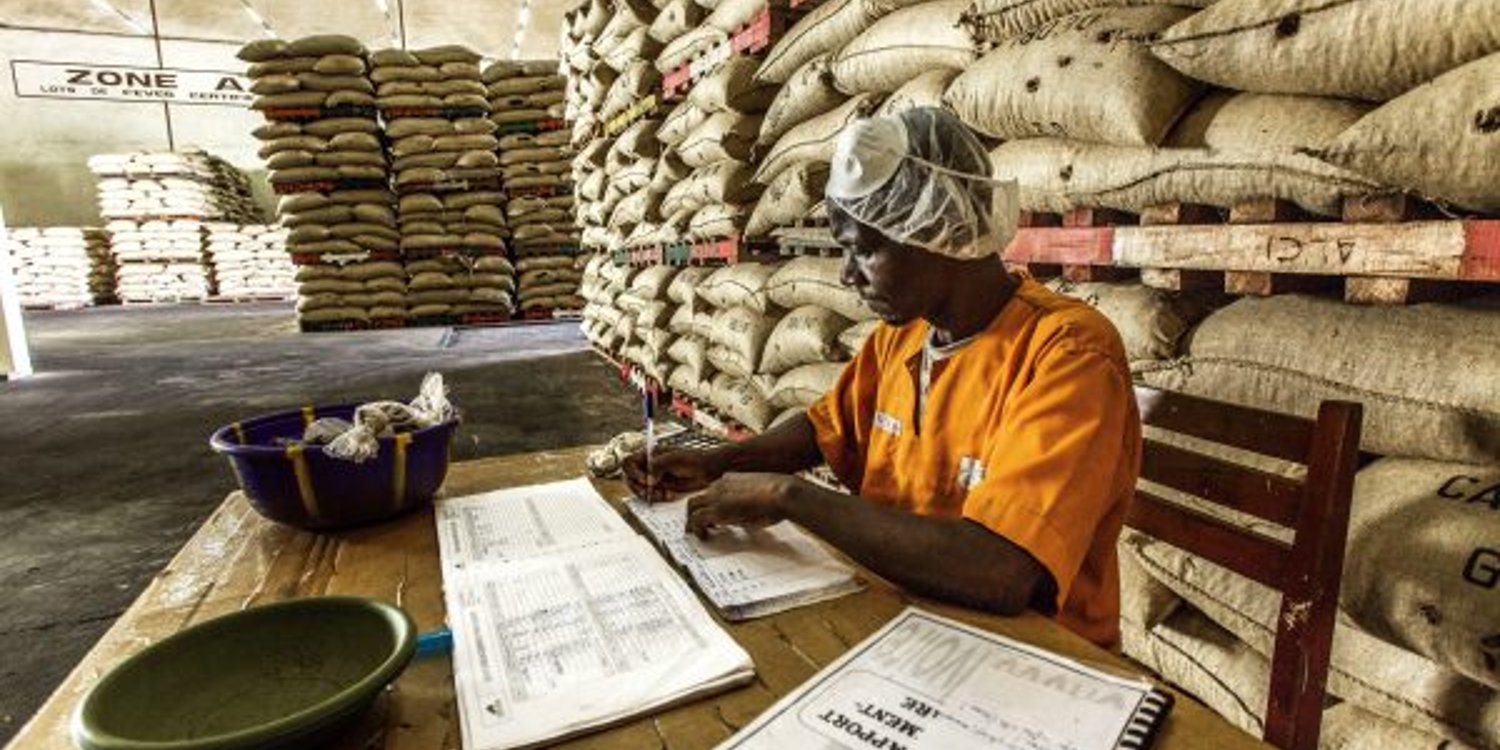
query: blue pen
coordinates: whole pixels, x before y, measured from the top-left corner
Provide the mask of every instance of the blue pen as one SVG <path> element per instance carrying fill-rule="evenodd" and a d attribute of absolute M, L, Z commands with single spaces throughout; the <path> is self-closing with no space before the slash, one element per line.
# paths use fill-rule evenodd
<path fill-rule="evenodd" d="M 417 639 L 415 658 L 421 658 L 446 654 L 452 651 L 453 642 L 451 630 L 445 625 L 435 630 L 420 634 Z"/>
<path fill-rule="evenodd" d="M 653 483 L 653 477 L 651 473 L 652 454 L 655 440 L 654 419 L 655 401 L 652 391 L 649 387 L 643 390 L 643 412 L 645 424 L 645 449 L 647 496 L 649 502 Z"/>

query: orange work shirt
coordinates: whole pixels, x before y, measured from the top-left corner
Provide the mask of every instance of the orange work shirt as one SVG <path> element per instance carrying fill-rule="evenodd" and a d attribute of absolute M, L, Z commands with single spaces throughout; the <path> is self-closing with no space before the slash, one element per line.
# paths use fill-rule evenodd
<path fill-rule="evenodd" d="M 924 515 L 973 520 L 1028 551 L 1051 573 L 1057 585 L 1057 620 L 1102 647 L 1114 647 L 1119 639 L 1119 586 L 1116 543 L 1138 474 L 1142 439 L 1132 384 L 1121 339 L 1107 319 L 1085 303 L 1055 293 L 1026 278 L 995 320 L 962 350 L 934 363 L 920 421 L 916 414 L 922 352 L 931 327 L 923 320 L 896 327 L 881 324 L 846 368 L 830 392 L 808 410 L 822 454 L 841 481 L 867 499 Z"/>

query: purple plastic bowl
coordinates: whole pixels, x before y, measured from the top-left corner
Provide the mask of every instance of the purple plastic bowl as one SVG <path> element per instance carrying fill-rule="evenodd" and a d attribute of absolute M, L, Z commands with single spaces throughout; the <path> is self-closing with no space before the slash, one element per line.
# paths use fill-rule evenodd
<path fill-rule="evenodd" d="M 306 529 L 325 530 L 356 526 L 390 519 L 429 503 L 444 480 L 449 466 L 449 443 L 459 423 L 458 418 L 422 430 L 380 439 L 379 456 L 362 464 L 327 457 L 320 446 L 280 445 L 281 439 L 300 440 L 306 425 L 315 419 L 327 417 L 351 419 L 357 405 L 342 404 L 275 413 L 227 425 L 212 433 L 210 447 L 227 457 L 244 493 L 257 511 L 269 519 Z"/>

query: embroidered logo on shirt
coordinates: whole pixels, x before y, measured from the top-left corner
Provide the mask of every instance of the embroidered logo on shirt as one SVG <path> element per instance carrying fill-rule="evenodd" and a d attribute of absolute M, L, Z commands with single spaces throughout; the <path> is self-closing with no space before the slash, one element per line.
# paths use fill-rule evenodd
<path fill-rule="evenodd" d="M 903 428 L 902 422 L 889 414 L 883 412 L 877 411 L 874 416 L 874 427 L 879 430 L 886 432 L 892 435 L 898 436 L 902 434 Z"/>
<path fill-rule="evenodd" d="M 985 466 L 977 459 L 964 455 L 960 460 L 957 481 L 959 488 L 965 491 L 971 490 L 980 484 L 985 476 Z"/>

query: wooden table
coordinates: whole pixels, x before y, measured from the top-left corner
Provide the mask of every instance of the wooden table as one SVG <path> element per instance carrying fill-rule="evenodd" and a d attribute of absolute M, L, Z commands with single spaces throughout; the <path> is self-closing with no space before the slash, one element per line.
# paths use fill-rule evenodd
<path fill-rule="evenodd" d="M 289 598 L 334 594 L 371 596 L 403 606 L 424 632 L 444 622 L 436 532 L 430 508 L 376 527 L 329 535 L 312 534 L 262 519 L 236 491 L 223 504 L 95 646 L 8 747 L 18 750 L 72 749 L 67 728 L 70 716 L 84 692 L 114 665 L 136 650 L 194 623 L 243 608 Z M 757 620 L 726 626 L 754 659 L 758 679 L 744 687 L 567 742 L 562 747 L 582 748 L 687 750 L 712 747 L 912 603 L 995 632 L 1085 660 L 1134 672 L 1126 662 L 1038 615 L 1002 618 L 914 599 L 873 577 L 863 593 Z M 346 747 L 412 750 L 444 750 L 461 747 L 449 658 L 416 660 L 350 736 Z M 455 463 L 443 491 L 449 496 L 575 477 L 582 473 L 585 448 Z M 1266 747 L 1181 694 L 1157 748 L 1238 748 Z M 616 499 L 626 492 L 619 482 L 598 482 L 606 498 Z"/>

